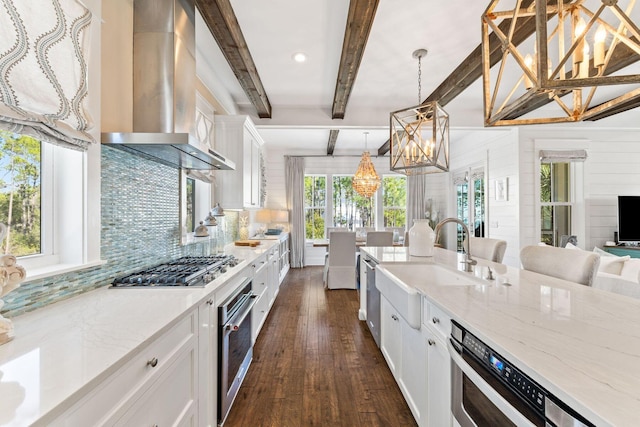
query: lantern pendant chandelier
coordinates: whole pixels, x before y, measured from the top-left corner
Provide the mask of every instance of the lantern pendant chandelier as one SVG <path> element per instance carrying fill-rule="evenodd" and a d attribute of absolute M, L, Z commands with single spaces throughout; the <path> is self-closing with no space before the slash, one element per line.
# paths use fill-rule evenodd
<path fill-rule="evenodd" d="M 357 193 L 367 198 L 373 195 L 381 185 L 381 179 L 377 173 L 370 157 L 369 151 L 367 149 L 367 138 L 368 132 L 364 132 L 365 138 L 365 151 L 363 151 L 359 165 L 352 181 L 352 187 Z"/>
<path fill-rule="evenodd" d="M 447 172 L 449 168 L 449 116 L 436 101 L 426 102 L 421 103 L 421 60 L 428 52 L 424 49 L 420 49 L 413 52 L 413 58 L 418 59 L 418 106 L 390 113 L 390 169 L 409 175 L 415 175 L 439 172 Z"/>
<path fill-rule="evenodd" d="M 636 63 L 640 58 L 640 9 L 634 7 L 637 0 L 492 0 L 482 17 L 482 55 L 485 119 L 485 126 L 570 122 L 585 120 L 594 121 L 640 106 L 640 67 Z M 500 59 L 496 64 L 496 54 Z"/>

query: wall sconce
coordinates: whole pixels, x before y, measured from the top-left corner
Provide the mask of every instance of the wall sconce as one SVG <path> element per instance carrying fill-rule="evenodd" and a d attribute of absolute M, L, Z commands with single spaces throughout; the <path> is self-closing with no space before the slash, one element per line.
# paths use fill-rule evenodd
<path fill-rule="evenodd" d="M 634 0 L 535 1 L 523 0 L 508 3 L 505 10 L 499 9 L 500 0 L 492 0 L 482 17 L 482 59 L 486 126 L 570 122 L 585 120 L 595 121 L 637 107 L 640 103 L 640 75 L 637 68 L 629 66 L 640 59 L 640 31 L 636 23 L 640 21 Z M 491 70 L 497 56 L 501 58 Z"/>

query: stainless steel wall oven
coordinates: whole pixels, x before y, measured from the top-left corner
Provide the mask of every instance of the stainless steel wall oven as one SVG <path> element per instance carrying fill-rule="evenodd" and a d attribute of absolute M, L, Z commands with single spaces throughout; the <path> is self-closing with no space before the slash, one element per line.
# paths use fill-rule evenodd
<path fill-rule="evenodd" d="M 584 427 L 592 427 L 592 424 L 570 408 L 503 357 L 453 320 L 449 347 L 452 363 L 451 406 L 454 427 L 501 426 Z"/>
<path fill-rule="evenodd" d="M 252 360 L 252 320 L 251 312 L 256 300 L 256 296 L 252 291 L 251 279 L 247 279 L 225 300 L 218 307 L 218 414 L 218 424 L 222 425 L 227 416 Z"/>

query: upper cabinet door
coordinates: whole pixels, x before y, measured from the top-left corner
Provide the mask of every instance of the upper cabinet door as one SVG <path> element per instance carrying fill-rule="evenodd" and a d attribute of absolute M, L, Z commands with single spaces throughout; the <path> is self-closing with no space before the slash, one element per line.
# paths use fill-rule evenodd
<path fill-rule="evenodd" d="M 195 131 L 197 139 L 200 143 L 208 148 L 214 149 L 214 110 L 210 103 L 198 92 L 196 92 L 196 116 Z"/>
<path fill-rule="evenodd" d="M 252 122 L 248 116 L 228 116 L 216 115 L 215 120 L 215 134 L 217 150 L 222 154 L 236 163 L 236 171 L 217 171 L 214 192 L 214 202 L 219 201 L 224 208 L 260 208 L 263 204 L 263 198 L 261 197 L 263 172 L 260 163 L 263 140 Z"/>

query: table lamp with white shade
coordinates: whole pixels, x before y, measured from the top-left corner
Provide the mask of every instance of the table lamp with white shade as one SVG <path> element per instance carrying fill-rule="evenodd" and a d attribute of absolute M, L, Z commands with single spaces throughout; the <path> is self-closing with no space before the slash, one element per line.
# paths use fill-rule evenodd
<path fill-rule="evenodd" d="M 261 209 L 256 212 L 254 220 L 255 224 L 262 224 L 262 226 L 257 229 L 257 234 L 262 237 L 263 237 L 266 230 L 268 226 L 271 221 L 271 210 L 267 209 Z"/>
<path fill-rule="evenodd" d="M 288 210 L 273 210 L 271 216 L 271 222 L 276 225 L 276 229 L 280 230 L 280 232 L 284 230 L 286 225 L 288 225 L 289 219 Z"/>

